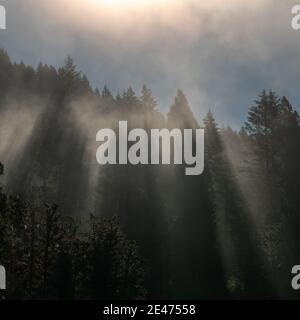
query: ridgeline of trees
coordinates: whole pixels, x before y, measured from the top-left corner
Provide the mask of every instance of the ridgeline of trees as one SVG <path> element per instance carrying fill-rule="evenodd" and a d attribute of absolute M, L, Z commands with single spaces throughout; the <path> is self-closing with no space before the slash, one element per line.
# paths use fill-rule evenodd
<path fill-rule="evenodd" d="M 35 120 L 22 146 L 11 152 L 13 141 L 7 141 L 6 130 L 1 127 L 0 157 L 4 165 L 1 169 L 2 187 L 0 195 L 0 263 L 6 267 L 8 278 L 6 299 L 146 299 L 150 298 L 237 299 L 298 298 L 291 288 L 291 268 L 300 262 L 300 117 L 286 97 L 279 97 L 272 91 L 263 91 L 250 109 L 244 126 L 237 133 L 229 127 L 219 129 L 210 111 L 201 124 L 195 118 L 183 93 L 180 89 L 166 118 L 157 109 L 157 103 L 150 90 L 144 85 L 140 97 L 130 88 L 121 95 L 113 96 L 107 87 L 100 91 L 91 87 L 87 78 L 78 71 L 71 58 L 67 58 L 64 66 L 58 69 L 41 63 L 36 69 L 21 63 L 12 63 L 5 51 L 0 51 L 0 126 L 7 128 L 16 110 L 35 115 Z M 96 131 L 105 127 L 116 128 L 120 120 L 127 120 L 131 128 L 138 127 L 147 130 L 158 128 L 205 128 L 205 170 L 202 176 L 184 176 L 184 166 L 97 166 L 95 158 L 96 146 L 95 142 Z M 19 126 L 24 126 L 22 119 L 16 128 L 14 140 L 18 139 Z"/>

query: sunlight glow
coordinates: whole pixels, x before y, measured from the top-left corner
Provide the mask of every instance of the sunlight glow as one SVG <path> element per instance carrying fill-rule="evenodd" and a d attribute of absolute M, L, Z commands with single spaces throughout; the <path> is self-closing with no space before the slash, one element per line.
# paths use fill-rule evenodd
<path fill-rule="evenodd" d="M 127 6 L 144 5 L 149 4 L 150 1 L 148 0 L 102 0 L 101 2 L 104 4 L 112 6 Z"/>
<path fill-rule="evenodd" d="M 58 4 L 55 6 L 48 4 L 47 13 L 52 11 L 57 22 L 59 12 L 64 25 L 70 24 L 74 30 L 96 33 L 96 32 L 108 35 L 113 35 L 119 39 L 122 39 L 126 33 L 127 38 L 133 38 L 137 41 L 143 40 L 146 41 L 147 36 L 158 31 L 158 26 L 161 28 L 178 29 L 182 32 L 194 22 L 190 18 L 190 8 L 186 6 L 184 1 L 191 1 L 189 0 L 78 0 L 74 1 L 70 0 L 54 0 Z"/>
<path fill-rule="evenodd" d="M 174 0 L 88 0 L 96 5 L 108 7 L 110 7 L 116 10 L 121 9 L 136 9 L 154 6 L 160 6 L 167 3 L 174 2 Z"/>
<path fill-rule="evenodd" d="M 246 0 L 211 0 L 207 1 L 193 0 L 52 0 L 51 2 L 45 1 L 41 1 L 41 5 L 45 8 L 42 10 L 52 17 L 56 24 L 61 24 L 67 28 L 72 28 L 73 32 L 86 33 L 90 35 L 104 36 L 105 41 L 127 41 L 127 43 L 134 41 L 135 45 L 146 45 L 151 41 L 161 41 L 165 44 L 167 42 L 169 46 L 180 38 L 185 41 L 196 42 L 200 34 L 207 31 L 207 16 L 210 22 L 209 27 L 218 31 L 223 24 L 226 25 L 229 13 L 234 19 L 241 10 L 249 12 L 249 10 L 257 7 L 262 0 L 253 0 L 245 4 Z"/>

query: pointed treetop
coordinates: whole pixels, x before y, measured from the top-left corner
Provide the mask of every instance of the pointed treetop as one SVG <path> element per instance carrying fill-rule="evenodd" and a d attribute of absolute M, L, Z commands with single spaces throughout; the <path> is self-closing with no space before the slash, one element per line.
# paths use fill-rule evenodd
<path fill-rule="evenodd" d="M 187 128 L 185 129 L 199 127 L 199 126 L 196 120 L 190 107 L 187 99 L 182 90 L 179 89 L 175 98 L 174 104 L 172 105 L 168 114 L 168 121 L 170 126 L 173 127 L 178 126 L 181 128 Z"/>
<path fill-rule="evenodd" d="M 211 110 L 210 108 L 206 116 L 203 121 L 205 126 L 209 126 L 211 125 L 217 127 L 216 124 L 215 119 Z"/>
<path fill-rule="evenodd" d="M 279 113 L 280 109 L 280 101 L 277 96 L 275 92 L 270 89 L 268 93 L 264 89 L 260 95 L 259 94 L 259 99 L 255 101 L 255 105 L 250 108 L 248 115 L 247 122 L 245 123 L 245 127 L 249 135 L 258 134 L 264 135 L 268 135 L 272 130 L 273 125 Z"/>
<path fill-rule="evenodd" d="M 112 98 L 112 95 L 110 91 L 106 85 L 105 85 L 102 91 L 102 97 L 105 98 Z"/>
<path fill-rule="evenodd" d="M 123 93 L 122 102 L 124 107 L 129 108 L 133 108 L 138 107 L 140 106 L 140 102 L 131 86 L 129 87 L 127 91 Z"/>
<path fill-rule="evenodd" d="M 143 85 L 142 92 L 141 100 L 142 106 L 146 111 L 154 111 L 157 105 L 157 103 L 155 99 L 152 94 L 151 90 L 145 85 Z"/>
<path fill-rule="evenodd" d="M 75 65 L 74 61 L 71 56 L 67 56 L 64 62 L 64 66 L 59 69 L 59 72 L 62 77 L 65 77 L 71 79 L 71 78 L 75 79 L 79 79 L 81 74 L 81 72 L 77 70 L 77 66 Z"/>

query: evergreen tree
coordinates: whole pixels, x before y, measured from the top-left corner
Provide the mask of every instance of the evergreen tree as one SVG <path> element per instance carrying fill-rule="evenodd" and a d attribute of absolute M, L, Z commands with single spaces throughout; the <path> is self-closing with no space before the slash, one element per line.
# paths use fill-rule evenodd
<path fill-rule="evenodd" d="M 212 196 L 212 183 L 207 165 L 204 172 L 201 176 L 185 176 L 183 168 L 179 168 L 175 176 L 175 181 L 178 181 L 180 175 L 181 184 L 179 186 L 180 190 L 175 191 L 180 197 L 177 201 L 181 203 L 175 228 L 175 233 L 173 255 L 176 257 L 174 263 L 180 271 L 175 275 L 176 296 L 181 298 L 188 297 L 192 299 L 202 299 L 213 298 L 218 299 L 228 297 L 228 291 L 226 285 L 225 274 L 217 239 L 215 208 L 214 200 Z M 179 90 L 174 104 L 171 108 L 168 118 L 169 128 L 175 127 L 183 129 L 195 129 L 199 127 L 183 93 Z M 208 132 L 213 131 L 207 127 Z"/>

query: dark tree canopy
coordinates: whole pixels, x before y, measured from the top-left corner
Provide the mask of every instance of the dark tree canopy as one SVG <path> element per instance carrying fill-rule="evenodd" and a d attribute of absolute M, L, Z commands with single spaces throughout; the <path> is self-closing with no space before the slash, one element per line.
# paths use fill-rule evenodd
<path fill-rule="evenodd" d="M 140 93 L 136 93 L 130 85 L 125 91 L 115 95 L 106 85 L 101 88 L 93 88 L 88 79 L 79 69 L 71 57 L 67 57 L 63 66 L 58 68 L 41 63 L 35 68 L 22 63 L 13 63 L 5 51 L 0 50 L 0 161 L 1 190 L 0 195 L 0 262 L 7 267 L 9 284 L 6 299 L 159 299 L 163 298 L 206 299 L 240 299 L 298 298 L 285 280 L 290 274 L 291 266 L 299 264 L 300 254 L 299 228 L 300 224 L 300 116 L 286 96 L 281 97 L 272 91 L 263 91 L 250 109 L 244 126 L 238 131 L 226 126 L 220 127 L 212 112 L 204 109 L 208 112 L 203 122 L 196 118 L 185 94 L 179 89 L 167 115 L 161 113 L 151 89 L 144 85 Z M 98 130 L 104 128 L 117 129 L 119 120 L 128 120 L 128 128 L 161 129 L 205 129 L 205 170 L 201 176 L 186 176 L 184 165 L 154 166 L 132 165 L 98 166 L 95 162 L 95 137 Z"/>

